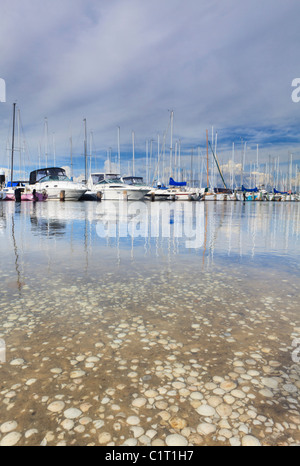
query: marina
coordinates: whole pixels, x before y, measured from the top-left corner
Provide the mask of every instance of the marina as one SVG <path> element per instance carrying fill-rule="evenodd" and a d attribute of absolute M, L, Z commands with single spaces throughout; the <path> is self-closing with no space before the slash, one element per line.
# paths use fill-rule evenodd
<path fill-rule="evenodd" d="M 300 388 L 299 251 L 299 203 L 259 202 L 150 202 L 146 201 L 66 202 L 5 202 L 0 203 L 1 273 L 0 354 L 1 358 L 0 423 L 0 445 L 98 445 L 119 446 L 276 445 L 294 445 L 300 442 L 299 392 Z"/>

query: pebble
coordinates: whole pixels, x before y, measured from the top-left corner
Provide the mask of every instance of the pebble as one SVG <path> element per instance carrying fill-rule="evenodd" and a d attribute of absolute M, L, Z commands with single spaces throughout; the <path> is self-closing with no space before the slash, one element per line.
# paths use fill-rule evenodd
<path fill-rule="evenodd" d="M 260 446 L 261 444 L 259 440 L 255 437 L 251 435 L 245 435 L 242 439 L 242 446 Z"/>
<path fill-rule="evenodd" d="M 61 423 L 61 425 L 64 429 L 68 431 L 72 429 L 73 429 L 74 425 L 74 421 L 70 419 L 64 419 Z"/>
<path fill-rule="evenodd" d="M 276 379 L 272 378 L 263 378 L 262 381 L 263 385 L 264 385 L 269 388 L 273 389 L 277 389 L 278 387 L 278 381 Z"/>
<path fill-rule="evenodd" d="M 232 412 L 232 408 L 227 404 L 226 403 L 222 403 L 216 407 L 216 411 L 220 417 L 228 417 L 230 416 Z"/>
<path fill-rule="evenodd" d="M 241 399 L 246 397 L 246 395 L 243 391 L 238 389 L 235 389 L 231 391 L 231 395 L 235 397 L 236 398 L 237 398 Z"/>
<path fill-rule="evenodd" d="M 76 408 L 70 408 L 66 410 L 65 409 L 64 414 L 65 418 L 70 419 L 75 419 L 81 416 L 82 413 L 81 410 L 80 410 Z"/>
<path fill-rule="evenodd" d="M 259 393 L 265 397 L 270 398 L 274 397 L 273 396 L 273 392 L 271 390 L 267 389 L 263 389 L 259 390 Z"/>
<path fill-rule="evenodd" d="M 34 428 L 30 429 L 25 432 L 25 437 L 26 439 L 31 437 L 32 435 L 37 434 L 38 434 L 38 430 Z"/>
<path fill-rule="evenodd" d="M 141 422 L 140 421 L 139 417 L 132 415 L 134 416 L 129 416 L 126 420 L 127 424 L 133 426 L 137 425 Z"/>
<path fill-rule="evenodd" d="M 236 388 L 236 386 L 237 386 L 235 382 L 231 381 L 225 381 L 220 384 L 220 388 L 227 392 L 229 392 Z"/>
<path fill-rule="evenodd" d="M 48 410 L 55 413 L 63 410 L 65 406 L 65 403 L 62 401 L 55 401 L 51 403 L 47 406 L 47 408 Z"/>
<path fill-rule="evenodd" d="M 14 366 L 22 365 L 26 362 L 21 358 L 18 358 L 13 360 L 9 363 Z"/>
<path fill-rule="evenodd" d="M 103 420 L 97 420 L 93 421 L 93 424 L 96 429 L 101 429 L 104 425 L 105 424 Z"/>
<path fill-rule="evenodd" d="M 179 434 L 171 434 L 166 437 L 166 445 L 169 446 L 187 446 L 188 444 L 188 442 L 186 438 Z"/>
<path fill-rule="evenodd" d="M 200 423 L 197 427 L 197 432 L 200 434 L 207 435 L 211 434 L 215 432 L 217 428 L 216 427 L 214 424 L 206 423 Z"/>
<path fill-rule="evenodd" d="M 8 433 L 15 430 L 17 426 L 17 422 L 15 421 L 8 421 L 4 423 L 0 426 L 0 431 L 3 433 Z"/>
<path fill-rule="evenodd" d="M 174 429 L 181 430 L 185 428 L 187 424 L 187 422 L 186 420 L 179 417 L 173 417 L 175 418 L 171 418 L 169 421 L 170 424 Z"/>
<path fill-rule="evenodd" d="M 147 399 L 142 397 L 141 397 L 134 399 L 132 402 L 132 406 L 139 408 L 140 408 L 146 404 L 147 403 Z"/>
<path fill-rule="evenodd" d="M 85 371 L 81 370 L 75 370 L 77 371 L 72 371 L 70 374 L 70 378 L 74 379 L 76 378 L 80 378 L 84 376 L 85 375 Z"/>
<path fill-rule="evenodd" d="M 138 442 L 138 440 L 134 438 L 130 438 L 126 439 L 122 445 L 125 446 L 136 446 Z"/>
<path fill-rule="evenodd" d="M 26 385 L 29 386 L 33 385 L 37 380 L 36 378 L 32 378 L 26 381 Z"/>
<path fill-rule="evenodd" d="M 10 432 L 2 438 L 0 442 L 0 446 L 12 446 L 16 445 L 19 441 L 21 437 L 21 434 L 18 432 Z"/>
<path fill-rule="evenodd" d="M 99 444 L 102 445 L 106 444 L 110 442 L 112 438 L 110 433 L 108 432 L 101 432 L 103 433 L 99 434 L 98 439 Z"/>
<path fill-rule="evenodd" d="M 214 416 L 215 412 L 216 412 L 214 408 L 213 407 L 206 404 L 200 406 L 196 409 L 197 413 L 203 416 L 207 416 L 209 417 Z"/>

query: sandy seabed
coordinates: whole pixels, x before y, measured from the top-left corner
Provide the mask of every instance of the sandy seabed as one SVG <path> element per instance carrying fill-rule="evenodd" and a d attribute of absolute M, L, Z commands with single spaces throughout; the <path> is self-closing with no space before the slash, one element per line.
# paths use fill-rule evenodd
<path fill-rule="evenodd" d="M 2 279 L 6 285 L 1 304 L 0 320 L 1 330 L 0 336 L 5 343 L 6 361 L 0 365 L 0 445 L 129 445 L 133 446 L 242 445 L 294 445 L 300 443 L 300 366 L 298 348 L 300 341 L 299 297 L 295 280 L 290 280 L 289 272 L 284 270 L 274 276 L 274 270 L 253 269 L 248 271 L 238 265 L 230 270 L 215 266 L 213 271 L 200 270 L 195 275 L 195 267 L 186 261 L 184 267 L 163 265 L 159 271 L 150 267 L 147 277 L 136 269 L 130 274 L 117 275 L 110 272 L 86 279 L 74 274 L 59 273 L 37 278 L 39 270 L 21 282 L 12 280 L 8 273 Z"/>

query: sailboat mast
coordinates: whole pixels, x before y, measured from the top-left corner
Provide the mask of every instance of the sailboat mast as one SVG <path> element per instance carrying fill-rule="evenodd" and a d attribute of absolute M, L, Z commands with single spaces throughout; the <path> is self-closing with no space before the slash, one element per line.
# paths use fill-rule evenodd
<path fill-rule="evenodd" d="M 170 144 L 170 178 L 172 175 L 172 160 L 173 142 L 173 121 L 174 113 L 172 109 L 171 114 L 171 127 Z"/>
<path fill-rule="evenodd" d="M 148 163 L 148 138 L 146 141 L 146 184 L 148 185 L 149 182 L 148 181 L 149 170 Z"/>
<path fill-rule="evenodd" d="M 72 148 L 73 150 L 72 145 L 72 136 L 71 134 L 70 141 L 70 154 L 71 170 L 71 178 L 73 181 L 73 157 Z"/>
<path fill-rule="evenodd" d="M 206 137 L 207 153 L 207 187 L 209 187 L 209 168 L 208 153 L 208 130 L 206 130 Z"/>
<path fill-rule="evenodd" d="M 157 161 L 158 167 L 157 178 L 159 181 L 160 177 L 160 138 L 158 133 L 157 138 Z"/>
<path fill-rule="evenodd" d="M 86 123 L 86 119 L 84 118 L 84 148 L 85 166 L 85 182 L 87 182 L 87 134 Z"/>
<path fill-rule="evenodd" d="M 121 169 L 120 152 L 120 126 L 118 126 L 117 131 L 118 129 L 117 133 L 117 137 L 118 151 L 118 170 L 120 176 L 121 174 Z"/>
<path fill-rule="evenodd" d="M 45 141 L 45 156 L 46 168 L 48 168 L 48 120 L 46 116 L 44 122 Z"/>
<path fill-rule="evenodd" d="M 135 176 L 135 134 L 133 130 L 132 132 L 132 151 L 133 155 L 132 160 L 132 176 Z"/>
<path fill-rule="evenodd" d="M 15 128 L 15 113 L 16 103 L 14 103 L 13 106 L 13 122 L 12 137 L 12 141 L 11 158 L 11 186 L 13 182 L 13 174 L 14 156 L 14 146 Z"/>

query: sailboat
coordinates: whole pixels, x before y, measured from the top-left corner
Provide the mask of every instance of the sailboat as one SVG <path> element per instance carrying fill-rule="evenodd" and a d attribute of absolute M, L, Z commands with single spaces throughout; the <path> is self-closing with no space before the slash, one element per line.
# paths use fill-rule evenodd
<path fill-rule="evenodd" d="M 2 195 L 6 200 L 21 201 L 43 201 L 47 199 L 47 193 L 43 192 L 42 193 L 38 193 L 35 188 L 30 187 L 27 182 L 23 181 L 13 181 L 14 165 L 14 147 L 15 125 L 15 114 L 16 102 L 13 105 L 13 121 L 12 138 L 11 161 L 11 180 L 6 185 L 3 189 Z"/>
<path fill-rule="evenodd" d="M 199 198 L 199 194 L 198 194 L 196 189 L 191 188 L 187 187 L 187 183 L 185 182 L 177 182 L 171 177 L 170 176 L 169 182 L 169 186 L 168 191 L 170 200 L 178 200 L 185 201 L 198 200 Z"/>
<path fill-rule="evenodd" d="M 221 169 L 216 152 L 213 149 L 211 144 L 208 140 L 208 133 L 206 129 L 207 151 L 207 187 L 202 195 L 202 199 L 206 201 L 218 201 L 237 200 L 236 194 L 232 192 L 231 188 L 227 188 Z M 209 176 L 208 153 L 208 145 L 210 145 L 211 151 L 220 176 L 224 186 L 223 188 L 210 188 L 209 183 Z"/>

